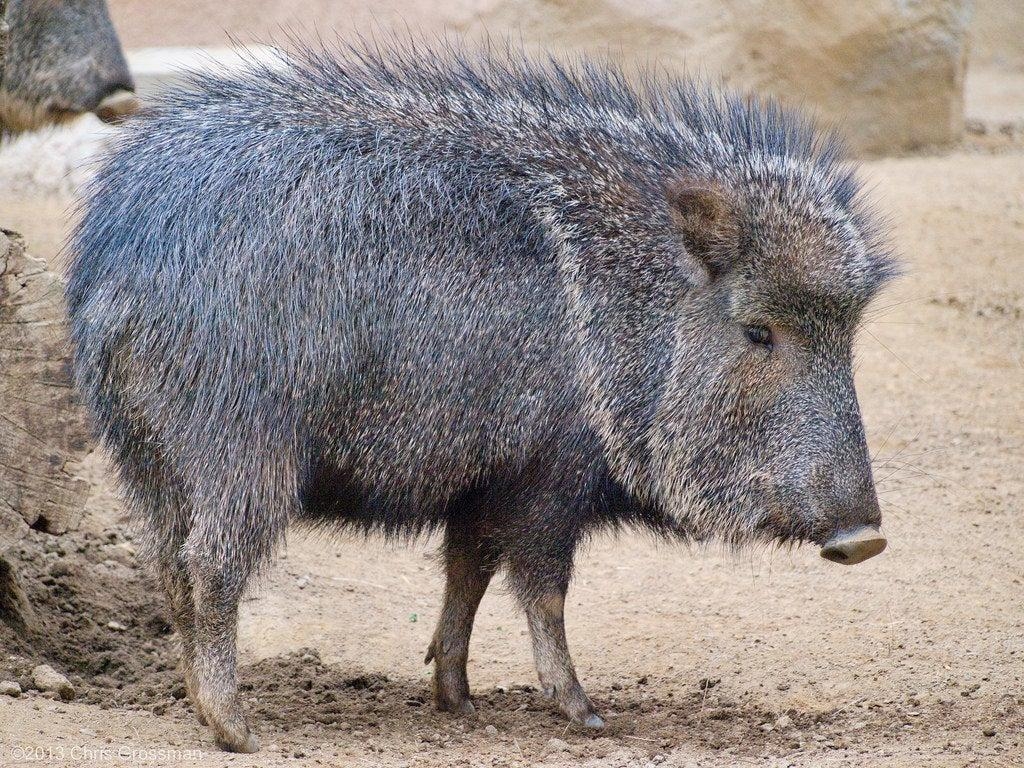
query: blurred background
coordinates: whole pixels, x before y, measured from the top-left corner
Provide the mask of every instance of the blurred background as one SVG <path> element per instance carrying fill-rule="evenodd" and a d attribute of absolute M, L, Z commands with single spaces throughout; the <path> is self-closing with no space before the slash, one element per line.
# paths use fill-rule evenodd
<path fill-rule="evenodd" d="M 865 152 L 882 153 L 959 142 L 967 119 L 996 129 L 1024 118 L 1024 4 L 1018 0 L 874 0 L 809 2 L 805 0 L 579 0 L 380 0 L 370 3 L 347 0 L 226 0 L 219 2 L 111 0 L 111 12 L 126 49 L 171 45 L 224 46 L 226 30 L 247 44 L 283 38 L 282 30 L 294 30 L 300 38 L 312 39 L 317 32 L 326 37 L 407 26 L 419 35 L 447 30 L 468 36 L 509 35 L 551 49 L 604 52 L 618 59 L 656 63 L 677 71 L 703 72 L 739 87 L 771 92 L 814 108 L 827 119 L 841 123 L 854 145 Z"/>

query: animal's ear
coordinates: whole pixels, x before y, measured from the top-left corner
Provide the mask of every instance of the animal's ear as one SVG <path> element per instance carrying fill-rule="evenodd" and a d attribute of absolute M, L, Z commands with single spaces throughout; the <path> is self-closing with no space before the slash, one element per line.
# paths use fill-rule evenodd
<path fill-rule="evenodd" d="M 735 199 L 718 183 L 699 179 L 681 179 L 670 184 L 667 190 L 667 200 L 671 221 L 682 241 L 688 255 L 705 267 L 713 279 L 718 278 L 732 266 L 736 259 L 739 237 L 739 224 Z"/>

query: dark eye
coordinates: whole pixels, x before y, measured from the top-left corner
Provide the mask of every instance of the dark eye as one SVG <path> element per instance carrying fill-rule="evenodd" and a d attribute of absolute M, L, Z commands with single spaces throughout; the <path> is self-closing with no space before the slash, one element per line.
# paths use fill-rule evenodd
<path fill-rule="evenodd" d="M 747 337 L 750 342 L 764 347 L 770 350 L 773 348 L 773 337 L 770 329 L 762 326 L 745 326 L 744 330 Z"/>

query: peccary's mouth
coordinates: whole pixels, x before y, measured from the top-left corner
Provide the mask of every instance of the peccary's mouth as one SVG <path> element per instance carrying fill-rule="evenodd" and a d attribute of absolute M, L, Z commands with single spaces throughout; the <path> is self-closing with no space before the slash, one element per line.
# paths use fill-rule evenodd
<path fill-rule="evenodd" d="M 121 89 L 110 94 L 95 108 L 94 113 L 105 123 L 116 123 L 137 111 L 140 105 L 137 97 L 132 91 Z"/>
<path fill-rule="evenodd" d="M 97 105 L 93 109 L 71 107 L 64 105 L 51 104 L 46 110 L 47 121 L 56 124 L 66 123 L 90 112 L 94 114 L 103 122 L 109 124 L 117 123 L 139 110 L 140 102 L 134 93 L 123 88 L 108 95 Z"/>
<path fill-rule="evenodd" d="M 839 532 L 823 545 L 820 553 L 821 557 L 830 561 L 846 565 L 854 565 L 881 553 L 887 547 L 887 540 L 876 526 L 861 526 L 856 528 Z"/>

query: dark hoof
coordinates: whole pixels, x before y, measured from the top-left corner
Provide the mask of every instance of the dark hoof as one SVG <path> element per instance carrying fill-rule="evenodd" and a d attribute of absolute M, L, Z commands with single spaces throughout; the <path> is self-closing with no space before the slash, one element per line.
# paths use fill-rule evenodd
<path fill-rule="evenodd" d="M 243 738 L 227 740 L 217 737 L 217 744 L 222 750 L 230 752 L 247 754 L 259 751 L 260 746 L 257 738 L 252 733 L 247 733 Z"/>
<path fill-rule="evenodd" d="M 473 715 L 476 711 L 475 706 L 470 699 L 466 698 L 456 702 L 436 701 L 436 707 L 438 710 L 450 713 L 456 715 Z"/>

